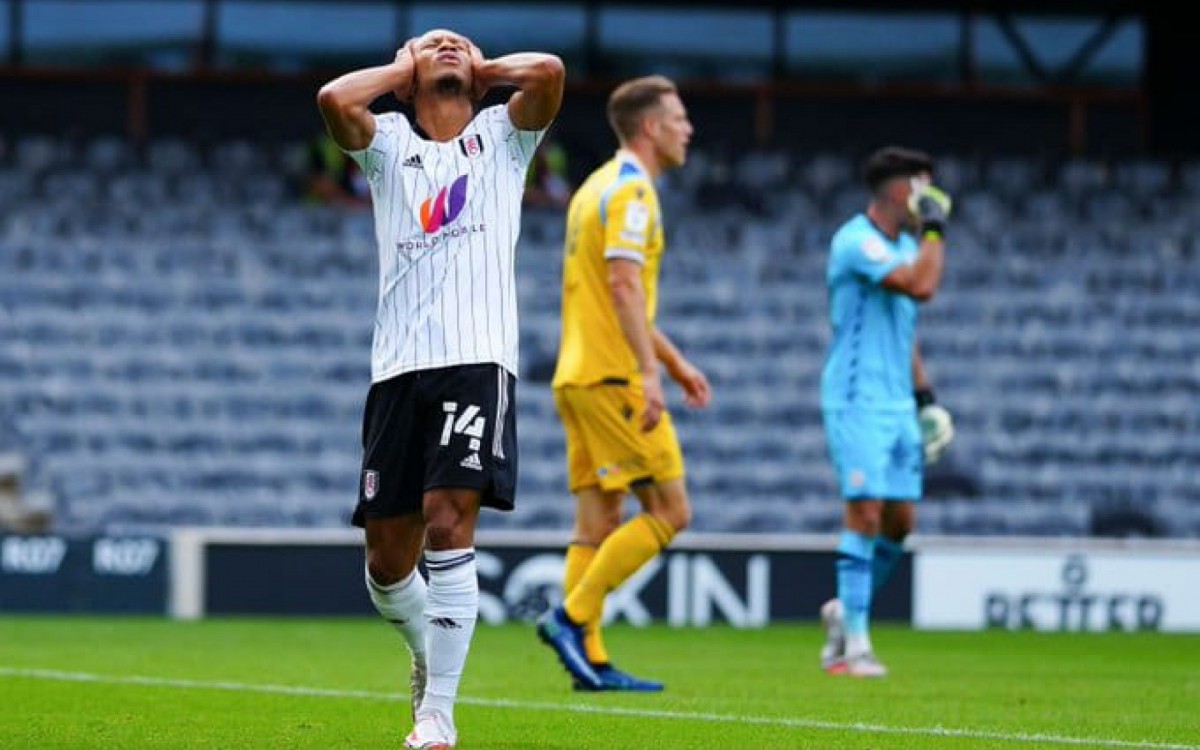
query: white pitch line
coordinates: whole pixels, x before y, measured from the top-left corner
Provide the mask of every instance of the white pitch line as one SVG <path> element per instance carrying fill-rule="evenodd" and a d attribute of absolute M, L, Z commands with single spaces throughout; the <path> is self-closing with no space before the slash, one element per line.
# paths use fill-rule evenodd
<path fill-rule="evenodd" d="M 942 737 L 1081 747 L 1116 748 L 1135 750 L 1200 750 L 1200 745 L 1076 737 L 1038 733 L 1009 733 L 938 726 L 918 727 L 893 726 L 858 722 L 836 722 L 811 719 L 694 712 L 677 712 L 607 706 L 522 701 L 460 697 L 457 702 L 469 705 L 539 711 L 736 724 L 748 724 L 789 728 L 853 732 L 872 734 Z M 267 694 L 389 701 L 407 701 L 409 696 L 405 693 L 334 689 L 316 687 L 245 683 L 225 681 L 201 681 L 133 675 L 119 676 L 29 668 L 0 667 L 0 677 L 35 679 L 52 681 L 213 690 Z"/>

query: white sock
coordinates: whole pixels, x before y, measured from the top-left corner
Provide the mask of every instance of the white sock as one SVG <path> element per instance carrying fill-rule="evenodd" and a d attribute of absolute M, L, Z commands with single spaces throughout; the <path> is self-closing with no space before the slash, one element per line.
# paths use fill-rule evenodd
<path fill-rule="evenodd" d="M 424 557 L 429 577 L 426 610 L 427 629 L 428 681 L 421 711 L 437 710 L 453 722 L 453 709 L 461 676 L 475 628 L 479 603 L 479 590 L 474 548 L 437 551 L 425 550 Z"/>
<path fill-rule="evenodd" d="M 846 636 L 846 644 L 845 653 L 848 658 L 872 651 L 872 646 L 870 640 L 869 635 L 865 633 L 854 634 L 849 632 Z"/>
<path fill-rule="evenodd" d="M 426 662 L 426 620 L 424 616 L 427 596 L 426 583 L 417 570 L 413 570 L 408 576 L 396 583 L 386 586 L 375 583 L 368 569 L 365 573 L 366 585 L 371 599 L 378 612 L 391 623 L 404 638 L 414 662 Z"/>

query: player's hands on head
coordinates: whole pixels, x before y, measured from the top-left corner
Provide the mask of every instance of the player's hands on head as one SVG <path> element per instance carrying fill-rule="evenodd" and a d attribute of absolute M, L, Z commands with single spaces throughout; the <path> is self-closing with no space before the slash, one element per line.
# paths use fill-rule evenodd
<path fill-rule="evenodd" d="M 908 201 L 909 210 L 920 223 L 920 231 L 923 236 L 927 232 L 935 232 L 940 235 L 944 235 L 946 223 L 950 216 L 952 208 L 952 200 L 950 195 L 926 179 L 913 178 L 912 189 Z"/>
<path fill-rule="evenodd" d="M 415 94 L 417 86 L 416 61 L 416 37 L 408 39 L 397 51 L 394 63 L 401 65 L 410 65 L 410 74 L 407 86 L 398 88 L 394 93 L 401 102 L 410 102 Z"/>
<path fill-rule="evenodd" d="M 471 82 L 473 101 L 480 101 L 491 87 L 483 71 L 486 59 L 481 50 L 474 42 L 470 42 Z"/>

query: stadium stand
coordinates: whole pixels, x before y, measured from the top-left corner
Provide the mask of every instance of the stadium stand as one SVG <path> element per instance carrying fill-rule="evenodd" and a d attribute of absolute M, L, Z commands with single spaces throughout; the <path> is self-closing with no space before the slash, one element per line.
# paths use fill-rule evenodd
<path fill-rule="evenodd" d="M 357 482 L 359 418 L 368 372 L 376 258 L 370 217 L 306 203 L 294 189 L 303 164 L 298 141 L 268 151 L 237 140 L 208 145 L 163 138 L 140 150 L 115 137 L 79 142 L 23 135 L 0 164 L 0 427 L 29 460 L 24 482 L 54 500 L 53 525 L 61 532 L 146 528 L 179 523 L 316 527 L 345 525 Z M 1199 537 L 1200 393 L 1200 245 L 1191 229 L 1200 218 L 1200 163 L 963 154 L 947 156 L 940 172 L 958 205 L 943 293 L 925 309 L 919 336 L 941 400 L 956 414 L 959 436 L 947 459 L 932 470 L 919 530 L 928 533 Z M 674 402 L 696 501 L 695 530 L 832 532 L 841 518 L 821 432 L 816 389 L 827 336 L 823 271 L 828 237 L 837 221 L 863 204 L 851 152 L 790 155 L 762 150 L 735 157 L 701 152 L 663 187 L 669 237 L 661 304 L 669 332 L 710 374 L 717 394 L 711 410 L 693 413 Z M 571 509 L 563 477 L 563 446 L 548 384 L 557 342 L 561 214 L 531 209 L 527 214 L 519 255 L 523 359 L 519 409 L 522 461 L 519 509 L 515 514 L 485 514 L 483 527 L 568 528 Z"/>

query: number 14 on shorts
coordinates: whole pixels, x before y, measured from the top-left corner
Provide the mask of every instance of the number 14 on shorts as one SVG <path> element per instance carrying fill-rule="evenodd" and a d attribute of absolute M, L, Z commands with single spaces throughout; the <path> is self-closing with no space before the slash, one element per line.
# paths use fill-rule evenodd
<path fill-rule="evenodd" d="M 442 404 L 445 415 L 440 441 L 440 446 L 448 446 L 453 435 L 458 434 L 471 438 L 470 449 L 474 451 L 478 450 L 484 433 L 486 422 L 486 417 L 480 414 L 481 408 L 476 405 L 467 405 L 459 414 L 457 402 L 447 401 Z"/>

